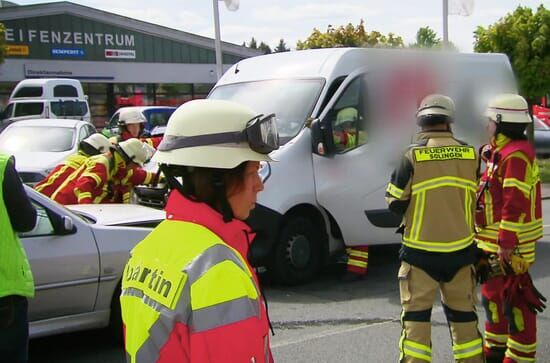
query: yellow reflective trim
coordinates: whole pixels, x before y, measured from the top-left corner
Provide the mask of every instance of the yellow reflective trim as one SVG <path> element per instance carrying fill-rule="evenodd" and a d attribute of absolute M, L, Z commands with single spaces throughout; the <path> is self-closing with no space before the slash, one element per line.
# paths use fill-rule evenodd
<path fill-rule="evenodd" d="M 150 184 L 153 178 L 153 173 L 147 172 L 146 177 L 143 183 L 144 184 Z"/>
<path fill-rule="evenodd" d="M 87 172 L 86 172 L 82 174 L 82 177 L 89 177 L 93 179 L 95 181 L 96 185 L 97 186 L 101 185 L 101 183 L 102 181 L 100 176 L 95 173 Z"/>
<path fill-rule="evenodd" d="M 212 267 L 191 286 L 191 294 L 194 298 L 191 301 L 192 310 L 196 310 L 216 305 L 243 297 L 247 297 L 254 300 L 258 299 L 258 294 L 252 279 L 241 268 L 231 261 L 224 261 Z M 215 293 L 204 293 L 214 287 L 216 287 Z"/>
<path fill-rule="evenodd" d="M 539 219 L 534 221 L 526 223 L 516 222 L 504 220 L 501 220 L 500 223 L 499 228 L 514 232 L 527 232 L 532 230 L 536 228 L 542 228 L 542 219 Z"/>
<path fill-rule="evenodd" d="M 474 234 L 473 233 L 468 236 L 460 240 L 445 242 L 427 241 L 413 240 L 404 236 L 403 240 L 403 244 L 410 247 L 415 248 L 422 249 L 427 251 L 438 252 L 451 252 L 459 250 L 468 247 L 473 241 Z"/>
<path fill-rule="evenodd" d="M 472 221 L 472 204 L 471 206 L 472 200 L 471 195 L 472 194 L 467 191 L 465 191 L 465 213 L 466 225 L 469 227 L 473 226 Z"/>
<path fill-rule="evenodd" d="M 514 187 L 520 190 L 527 198 L 529 194 L 530 194 L 532 186 L 515 178 L 505 178 L 503 182 L 503 188 L 512 187 Z"/>
<path fill-rule="evenodd" d="M 526 357 L 519 356 L 515 354 L 509 349 L 507 349 L 505 353 L 505 356 L 510 358 L 514 360 L 517 363 L 531 363 L 536 361 L 536 358 Z"/>
<path fill-rule="evenodd" d="M 417 343 L 407 339 L 404 339 L 403 344 L 403 350 L 404 354 L 416 358 L 427 361 L 427 362 L 431 362 L 431 355 L 432 351 L 430 347 Z"/>
<path fill-rule="evenodd" d="M 79 203 L 82 199 L 89 198 L 91 199 L 92 197 L 92 193 L 90 192 L 79 192 L 76 190 L 75 189 L 75 194 L 77 194 Z"/>
<path fill-rule="evenodd" d="M 525 328 L 523 314 L 521 310 L 519 308 L 515 307 L 512 309 L 512 313 L 515 325 L 518 331 L 520 332 L 524 331 Z"/>
<path fill-rule="evenodd" d="M 425 181 L 415 184 L 411 187 L 413 194 L 419 193 L 429 189 L 433 189 L 446 186 L 451 187 L 456 187 L 466 189 L 471 191 L 475 193 L 477 190 L 477 186 L 476 182 L 467 179 L 456 177 L 448 176 L 444 176 L 446 177 L 441 177 L 429 179 Z"/>
<path fill-rule="evenodd" d="M 416 161 L 420 162 L 429 161 L 458 160 L 476 160 L 476 152 L 474 148 L 470 146 L 444 146 L 442 147 L 431 147 L 415 148 L 414 153 Z"/>
<path fill-rule="evenodd" d="M 469 342 L 460 344 L 453 344 L 453 353 L 455 360 L 468 358 L 476 356 L 482 354 L 483 348 L 482 339 L 478 338 Z"/>
<path fill-rule="evenodd" d="M 497 252 L 498 250 L 498 245 L 491 243 L 488 242 L 483 240 L 475 239 L 476 242 L 478 247 L 479 248 L 485 251 L 492 252 Z"/>
<path fill-rule="evenodd" d="M 537 345 L 536 341 L 535 343 L 525 345 L 520 343 L 516 341 L 511 338 L 509 338 L 507 342 L 507 346 L 515 350 L 526 353 L 535 353 L 536 351 Z"/>
<path fill-rule="evenodd" d="M 389 182 L 386 192 L 397 199 L 400 199 L 402 196 L 404 192 L 405 191 L 401 189 Z"/>
<path fill-rule="evenodd" d="M 353 250 L 348 252 L 350 256 L 365 258 L 368 258 L 368 252 Z"/>
<path fill-rule="evenodd" d="M 495 302 L 491 301 L 489 301 L 488 308 L 491 313 L 491 323 L 494 324 L 498 324 L 500 320 L 499 317 L 498 310 L 498 306 Z"/>
<path fill-rule="evenodd" d="M 493 202 L 491 193 L 487 190 L 484 193 L 485 209 L 486 223 L 489 225 L 494 223 L 493 210 Z"/>
<path fill-rule="evenodd" d="M 509 336 L 508 334 L 497 334 L 487 331 L 485 331 L 485 337 L 497 342 L 506 343 Z"/>
<path fill-rule="evenodd" d="M 361 268 L 366 268 L 367 266 L 367 262 L 365 261 L 361 261 L 350 259 L 347 262 L 348 266 L 349 265 L 355 266 Z"/>
<path fill-rule="evenodd" d="M 418 240 L 419 238 L 423 217 L 423 213 L 425 201 L 425 193 L 420 193 L 416 196 L 415 207 L 413 216 L 412 227 L 410 233 L 410 237 L 414 240 Z"/>

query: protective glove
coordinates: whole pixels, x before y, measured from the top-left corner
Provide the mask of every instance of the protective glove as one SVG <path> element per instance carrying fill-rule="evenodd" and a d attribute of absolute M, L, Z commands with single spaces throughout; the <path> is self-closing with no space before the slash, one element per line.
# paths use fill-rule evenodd
<path fill-rule="evenodd" d="M 521 289 L 523 300 L 529 309 L 535 314 L 543 312 L 546 307 L 545 303 L 547 300 L 536 288 L 533 283 L 531 277 L 529 273 L 526 273 L 520 276 L 521 282 Z"/>
<path fill-rule="evenodd" d="M 530 264 L 523 258 L 521 256 L 517 254 L 513 254 L 510 258 L 509 263 L 509 265 L 513 271 L 513 273 L 517 275 L 521 275 L 527 273 Z"/>

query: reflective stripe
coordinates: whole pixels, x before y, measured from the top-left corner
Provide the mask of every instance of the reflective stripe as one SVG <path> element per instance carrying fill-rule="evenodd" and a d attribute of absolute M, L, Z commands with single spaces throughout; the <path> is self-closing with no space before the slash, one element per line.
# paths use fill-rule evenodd
<path fill-rule="evenodd" d="M 508 334 L 497 334 L 490 332 L 486 330 L 485 333 L 485 337 L 486 339 L 490 339 L 493 341 L 501 343 L 506 344 L 507 340 L 508 340 L 509 336 Z"/>
<path fill-rule="evenodd" d="M 467 179 L 456 177 L 447 176 L 445 177 L 433 178 L 420 183 L 414 184 L 412 187 L 412 193 L 415 194 L 427 190 L 442 187 L 456 187 L 466 189 L 471 191 L 475 193 L 476 191 L 477 184 L 473 181 Z"/>
<path fill-rule="evenodd" d="M 92 193 L 90 192 L 80 192 L 77 190 L 75 190 L 75 194 L 77 194 L 78 200 L 79 202 L 86 198 L 88 198 L 92 199 Z"/>
<path fill-rule="evenodd" d="M 427 362 L 431 362 L 431 355 L 432 351 L 430 347 L 424 345 L 404 338 L 403 343 L 403 353 L 412 357 L 427 361 Z"/>
<path fill-rule="evenodd" d="M 425 201 L 425 193 L 419 193 L 416 199 L 411 231 L 409 236 L 414 240 L 418 240 L 419 238 L 420 231 L 423 217 L 423 213 Z"/>
<path fill-rule="evenodd" d="M 255 317 L 259 318 L 260 312 L 260 303 L 258 299 L 251 299 L 247 297 L 233 300 L 205 308 L 192 311 L 189 327 L 194 332 L 200 332 L 230 324 L 250 318 Z"/>
<path fill-rule="evenodd" d="M 530 353 L 534 353 L 536 352 L 537 344 L 536 342 L 528 345 L 522 344 L 516 341 L 511 338 L 509 338 L 507 342 L 508 347 L 521 352 L 529 354 Z"/>
<path fill-rule="evenodd" d="M 351 256 L 364 258 L 368 258 L 368 252 L 365 252 L 351 249 L 351 251 L 349 251 L 349 255 Z"/>
<path fill-rule="evenodd" d="M 526 223 L 515 222 L 511 221 L 501 220 L 499 227 L 506 230 L 519 233 L 524 232 L 530 231 L 537 228 L 542 228 L 542 219 L 539 219 L 534 221 Z"/>
<path fill-rule="evenodd" d="M 483 350 L 482 341 L 481 337 L 466 343 L 458 344 L 453 344 L 453 353 L 455 360 L 470 358 L 481 354 Z"/>
<path fill-rule="evenodd" d="M 143 184 L 150 184 L 153 178 L 153 173 L 147 172 L 146 174 L 145 181 L 144 179 Z"/>
<path fill-rule="evenodd" d="M 396 198 L 399 199 L 401 198 L 404 192 L 405 191 L 401 189 L 391 183 L 389 183 L 387 188 L 386 191 L 387 193 Z"/>
<path fill-rule="evenodd" d="M 351 259 L 349 260 L 348 260 L 347 264 L 350 265 L 362 268 L 366 268 L 368 263 L 365 261 L 360 261 Z"/>
<path fill-rule="evenodd" d="M 101 185 L 102 181 L 101 177 L 97 174 L 92 172 L 88 173 L 83 173 L 81 177 L 88 177 L 92 178 L 95 182 L 96 183 L 96 187 L 100 185 Z"/>
<path fill-rule="evenodd" d="M 526 183 L 515 178 L 505 178 L 503 182 L 503 188 L 510 187 L 514 187 L 518 189 L 523 193 L 524 193 L 527 198 L 529 194 L 530 194 L 532 186 Z"/>
<path fill-rule="evenodd" d="M 516 362 L 517 363 L 532 363 L 536 361 L 537 360 L 533 357 L 523 357 L 519 356 L 514 353 L 509 349 L 507 349 L 505 353 L 505 356 L 510 358 Z"/>
<path fill-rule="evenodd" d="M 486 190 L 484 193 L 485 208 L 486 220 L 487 225 L 490 225 L 494 223 L 493 208 L 493 203 L 492 196 L 489 190 Z"/>
<path fill-rule="evenodd" d="M 472 202 L 471 193 L 469 193 L 466 189 L 465 192 L 465 213 L 466 225 L 469 226 L 473 226 L 472 221 L 472 213 L 473 211 L 472 206 Z"/>
<path fill-rule="evenodd" d="M 404 236 L 403 240 L 403 244 L 409 247 L 413 248 L 422 249 L 427 251 L 438 252 L 451 252 L 459 250 L 467 247 L 473 243 L 474 234 L 473 233 L 467 237 L 457 241 L 441 242 L 423 241 L 413 240 Z"/>

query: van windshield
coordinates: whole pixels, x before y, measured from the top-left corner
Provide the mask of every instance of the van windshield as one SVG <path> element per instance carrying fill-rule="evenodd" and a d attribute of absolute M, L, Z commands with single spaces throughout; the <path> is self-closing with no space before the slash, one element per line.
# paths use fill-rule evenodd
<path fill-rule="evenodd" d="M 324 82 L 322 79 L 287 79 L 285 80 L 272 80 L 248 82 L 224 85 L 215 88 L 208 97 L 212 99 L 231 100 L 249 107 L 259 114 L 265 114 L 276 113 L 277 123 L 281 144 L 285 143 L 297 135 L 302 128 L 305 121 L 310 115 L 318 98 Z"/>
<path fill-rule="evenodd" d="M 75 140 L 75 132 L 74 128 L 62 127 L 20 126 L 15 125 L 3 131 L 0 135 L 0 149 L 7 153 L 26 152 L 61 152 L 70 150 L 73 148 Z"/>
<path fill-rule="evenodd" d="M 13 116 L 16 117 L 29 116 L 38 115 L 36 116 L 42 115 L 43 110 L 44 106 L 43 102 L 19 102 L 15 104 L 15 108 Z"/>

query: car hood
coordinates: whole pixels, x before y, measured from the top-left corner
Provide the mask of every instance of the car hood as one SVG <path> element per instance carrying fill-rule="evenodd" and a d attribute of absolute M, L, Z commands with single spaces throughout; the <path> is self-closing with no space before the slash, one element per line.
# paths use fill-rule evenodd
<path fill-rule="evenodd" d="M 16 167 L 19 172 L 38 171 L 42 171 L 52 169 L 59 164 L 74 152 L 73 149 L 65 152 L 20 152 L 13 154 L 16 161 Z"/>
<path fill-rule="evenodd" d="M 78 205 L 66 205 L 69 209 L 86 218 L 94 221 L 95 223 L 110 226 L 133 225 L 141 226 L 153 223 L 157 223 L 165 219 L 165 211 L 140 205 L 132 204 L 80 204 Z"/>

